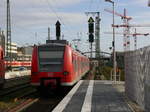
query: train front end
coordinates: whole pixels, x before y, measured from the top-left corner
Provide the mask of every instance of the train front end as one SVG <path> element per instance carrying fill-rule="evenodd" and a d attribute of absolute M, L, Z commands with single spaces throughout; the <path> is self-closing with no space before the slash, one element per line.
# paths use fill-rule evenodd
<path fill-rule="evenodd" d="M 71 53 L 72 55 L 71 50 L 69 46 L 64 44 L 63 44 L 52 43 L 43 45 L 37 46 L 35 46 L 33 51 L 32 60 L 31 78 L 31 83 L 33 86 L 40 87 L 44 87 L 48 86 L 55 87 L 61 86 L 64 83 L 70 80 L 71 80 L 69 76 L 71 75 L 68 75 L 72 72 L 71 69 L 72 65 L 71 67 L 72 58 Z M 65 60 L 66 59 L 68 60 Z"/>

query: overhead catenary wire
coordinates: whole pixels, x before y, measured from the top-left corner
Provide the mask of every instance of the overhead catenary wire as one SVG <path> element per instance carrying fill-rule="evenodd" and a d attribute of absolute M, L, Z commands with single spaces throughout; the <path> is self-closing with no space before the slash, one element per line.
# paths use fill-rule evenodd
<path fill-rule="evenodd" d="M 46 0 L 46 1 L 48 5 L 50 10 L 54 13 L 58 20 L 59 19 L 61 22 L 63 28 L 64 26 L 69 34 L 70 30 L 72 32 L 66 25 L 62 19 L 54 9 L 52 5 L 49 1 L 50 0 Z"/>
<path fill-rule="evenodd" d="M 25 37 L 27 38 L 28 41 L 28 39 L 31 40 L 31 38 L 34 38 L 35 37 L 35 32 L 37 32 L 38 33 L 38 36 L 37 37 L 38 37 L 38 39 L 40 39 L 40 41 L 43 41 L 43 39 L 46 40 L 46 32 L 44 36 L 41 32 L 39 33 L 36 31 L 35 32 L 31 31 L 28 29 L 23 27 L 16 26 L 15 29 L 20 30 L 20 32 L 23 32 L 28 34 L 28 36 Z M 19 43 L 23 43 L 20 40 L 17 39 L 17 40 Z M 39 34 L 41 35 L 39 36 Z M 41 37 L 39 38 L 39 37 Z M 31 42 L 31 41 L 30 42 Z M 38 41 L 37 42 L 38 42 Z"/>
<path fill-rule="evenodd" d="M 35 36 L 35 32 L 39 32 L 38 31 L 32 32 L 28 29 L 21 26 L 22 27 L 20 27 L 15 24 L 16 25 L 13 24 L 14 22 L 13 23 L 12 21 L 13 26 L 16 26 L 13 28 L 20 30 L 29 34 L 32 34 L 32 36 L 27 36 L 27 38 L 30 38 Z M 34 5 L 32 1 L 31 4 L 31 8 L 34 9 L 36 8 L 35 3 Z M 45 11 L 47 14 L 47 11 L 46 10 L 42 10 L 40 9 L 42 8 L 38 9 L 39 10 L 42 12 Z M 47 35 L 43 36 L 40 37 L 45 37 Z M 45 9 L 44 7 L 43 9 Z M 39 34 L 41 35 L 41 33 Z M 39 35 L 37 36 L 39 37 Z M 42 2 L 43 2 L 43 1 L 42 0 Z M 39 39 L 40 39 L 41 38 L 39 38 Z M 17 39 L 17 41 L 18 41 L 18 40 Z"/>
<path fill-rule="evenodd" d="M 72 30 L 73 28 L 73 26 L 72 28 L 70 24 L 67 20 L 67 24 L 63 21 L 62 20 L 63 19 L 64 21 L 63 16 L 62 14 L 61 16 L 61 20 L 63 23 L 64 25 L 68 27 L 69 26 Z M 55 4 L 55 9 L 59 9 L 57 4 L 59 4 L 58 0 L 54 0 L 54 1 L 56 5 Z M 56 10 L 55 12 L 57 13 Z M 59 16 L 60 16 L 60 15 L 59 14 Z M 69 28 L 69 30 L 70 30 L 70 29 Z"/>
<path fill-rule="evenodd" d="M 39 31 L 33 31 L 34 27 L 32 29 L 32 27 L 29 29 L 25 27 L 27 26 L 22 26 L 15 24 L 15 21 L 11 23 L 13 23 L 13 29 L 14 29 L 13 33 L 16 32 L 16 35 L 18 33 L 22 34 L 20 33 L 23 32 L 30 34 L 32 36 L 28 36 L 25 38 L 32 37 L 35 35 L 35 32 L 37 32 L 38 32 L 38 35 L 40 33 L 41 36 L 40 29 Z M 55 15 L 62 23 L 62 27 L 65 27 L 66 33 L 67 31 L 69 35 L 70 32 L 73 32 L 74 34 L 77 33 L 73 30 L 70 30 L 74 28 L 71 27 L 70 29 L 70 25 L 69 27 L 68 22 L 66 25 L 62 19 L 63 18 L 59 16 L 61 15 L 57 12 L 56 11 L 56 10 L 53 5 L 54 4 L 51 5 L 50 1 L 46 0 L 49 2 L 48 4 L 47 3 L 46 1 L 46 4 L 49 6 L 48 10 L 49 9 L 54 11 L 52 11 Z M 39 10 L 43 12 L 42 13 L 45 11 L 46 13 L 46 8 L 40 8 L 38 9 L 38 6 L 35 5 L 34 2 L 31 2 L 30 6 L 31 4 L 31 9 L 28 10 L 32 10 L 33 8 L 34 11 L 38 11 Z M 18 37 L 19 40 L 16 40 L 21 42 L 21 38 L 19 39 Z M 52 9 L 51 9 L 49 5 L 49 3 L 52 7 Z M 16 16 L 13 17 L 17 18 L 17 14 Z M 45 37 L 44 35 L 40 37 Z M 42 2 L 44 2 L 43 0 Z M 50 13 L 49 15 L 51 15 Z M 13 20 L 15 20 L 14 18 Z M 37 30 L 36 28 L 35 30 Z M 38 38 L 40 39 L 42 38 Z M 15 40 L 14 38 L 13 40 Z M 15 38 L 15 35 L 14 36 Z"/>
<path fill-rule="evenodd" d="M 14 21 L 12 21 L 12 25 L 14 30 L 13 31 L 13 32 L 17 30 L 14 29 L 19 29 L 16 31 L 21 30 L 22 33 L 22 31 L 28 33 L 28 34 L 32 34 L 32 36 L 26 36 L 26 38 L 32 39 L 30 38 L 35 36 L 35 32 L 32 31 L 27 28 L 17 26 L 17 24 L 14 24 Z M 12 9 L 12 13 L 14 13 L 13 9 L 14 11 L 15 9 L 14 8 L 16 7 L 13 1 L 11 7 L 14 7 Z M 35 8 L 34 4 L 31 4 L 33 9 L 35 9 Z M 20 43 L 22 42 L 20 40 L 16 40 Z M 15 17 L 13 14 L 12 17 L 12 18 L 16 18 Z M 40 37 L 45 37 L 46 36 L 42 36 Z M 42 38 L 38 38 L 40 39 Z M 13 20 L 14 20 L 15 19 L 13 19 Z M 37 32 L 37 31 L 36 30 L 36 32 Z M 41 36 L 41 33 L 40 34 Z M 13 39 L 14 41 L 14 38 Z"/>

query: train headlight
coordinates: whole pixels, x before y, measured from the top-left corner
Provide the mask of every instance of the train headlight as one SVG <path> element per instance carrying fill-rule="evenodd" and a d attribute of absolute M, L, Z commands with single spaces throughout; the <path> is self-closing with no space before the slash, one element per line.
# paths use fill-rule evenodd
<path fill-rule="evenodd" d="M 64 70 L 63 75 L 68 75 L 70 73 L 66 71 L 65 72 Z"/>

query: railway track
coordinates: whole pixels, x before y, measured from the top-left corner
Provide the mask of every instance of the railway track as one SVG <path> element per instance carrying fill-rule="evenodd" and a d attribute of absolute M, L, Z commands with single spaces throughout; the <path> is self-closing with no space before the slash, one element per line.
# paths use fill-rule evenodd
<path fill-rule="evenodd" d="M 61 91 L 61 94 L 57 94 L 59 93 L 56 94 L 55 92 L 44 95 L 39 94 L 38 92 L 38 95 L 36 91 L 35 93 L 25 96 L 27 97 L 23 97 L 23 98 L 27 99 L 15 107 L 10 109 L 8 112 L 23 112 L 21 111 L 26 112 L 51 112 L 54 107 L 61 101 L 70 90 L 71 88 L 68 89 L 64 89 L 58 92 L 60 93 Z"/>
<path fill-rule="evenodd" d="M 9 101 L 6 97 L 7 100 L 2 99 L 4 100 L 1 101 L 6 102 L 8 101 L 10 103 L 11 101 L 11 105 L 8 105 L 8 106 L 4 108 L 0 108 L 0 112 L 2 111 L 3 112 L 17 112 L 19 109 L 21 107 L 28 104 L 34 100 L 35 97 L 36 99 L 37 95 L 36 93 L 38 92 L 34 89 L 26 89 L 26 91 L 22 90 L 17 93 L 16 91 L 16 95 L 16 96 L 11 97 L 13 98 L 9 98 Z M 15 93 L 13 93 L 14 94 L 15 96 Z"/>
<path fill-rule="evenodd" d="M 25 91 L 27 92 L 22 92 L 21 95 L 17 95 L 12 99 L 16 102 L 15 106 L 9 106 L 9 108 L 6 108 L 5 111 L 10 112 L 28 112 L 48 112 L 52 111 L 55 106 L 62 100 L 71 89 L 71 88 L 64 88 L 56 92 L 50 93 L 45 95 L 38 93 L 35 89 L 27 90 Z M 3 89 L 3 91 L 0 91 L 0 97 L 5 96 L 6 98 L 12 95 L 13 94 L 17 94 L 17 92 L 22 91 L 23 91 L 23 89 L 29 88 L 31 87 L 29 82 L 25 82 L 27 83 L 18 84 L 12 87 L 8 86 Z M 6 82 L 12 83 L 10 82 L 15 81 L 19 80 L 20 79 L 16 78 L 15 79 L 11 79 Z"/>
<path fill-rule="evenodd" d="M 30 77 L 28 76 L 23 76 L 14 78 L 8 79 L 6 79 L 3 89 L 4 89 L 15 86 L 21 84 L 28 82 L 30 82 Z"/>
<path fill-rule="evenodd" d="M 9 86 L 5 86 L 5 88 L 1 89 L 0 92 L 0 112 L 6 112 L 4 111 L 8 112 L 10 108 L 13 108 L 19 104 L 23 104 L 22 103 L 27 101 L 28 97 L 32 96 L 32 95 L 34 96 L 36 92 L 36 91 L 30 84 L 30 80 L 26 80 L 22 81 L 19 80 L 24 78 L 14 78 L 16 79 L 12 79 L 7 82 L 7 84 L 9 81 Z M 17 82 L 18 80 L 19 82 L 18 84 Z M 14 83 L 13 84 L 13 85 L 10 84 Z M 15 80 L 16 82 L 14 82 Z"/>
<path fill-rule="evenodd" d="M 33 98 L 32 97 L 28 97 L 28 100 L 17 106 L 16 108 L 10 110 L 14 110 L 9 112 L 15 112 L 17 109 L 17 112 L 51 112 L 55 107 L 66 95 L 71 89 L 72 88 L 67 88 L 66 90 L 66 88 L 61 90 L 60 91 L 47 94 L 46 95 L 46 96 L 41 95 L 43 96 L 40 95 L 42 94 L 38 94 L 38 96 Z M 82 79 L 89 79 L 86 77 L 90 77 L 88 76 L 92 74 L 88 73 L 87 73 L 85 77 Z"/>
<path fill-rule="evenodd" d="M 17 92 L 22 89 L 30 87 L 30 82 L 26 82 L 26 83 L 19 84 L 11 87 L 5 88 L 1 90 L 0 91 L 0 97 L 9 96 L 7 95 L 14 94 L 16 92 Z"/>
<path fill-rule="evenodd" d="M 5 96 L 9 96 L 7 95 L 12 94 L 22 89 L 24 89 L 30 87 L 30 77 L 28 76 L 24 76 L 22 77 L 18 77 L 10 79 L 8 79 L 5 81 L 5 85 L 4 86 L 0 91 L 0 97 L 3 96 L 4 97 Z"/>

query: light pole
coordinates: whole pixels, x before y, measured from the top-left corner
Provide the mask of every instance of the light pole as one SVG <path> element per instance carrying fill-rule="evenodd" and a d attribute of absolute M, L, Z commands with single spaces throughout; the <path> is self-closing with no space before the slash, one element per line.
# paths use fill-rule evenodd
<path fill-rule="evenodd" d="M 115 27 L 113 27 L 113 43 L 112 41 L 113 51 L 113 67 L 114 71 L 113 69 L 114 79 L 115 83 L 116 81 L 116 58 L 115 45 Z M 105 2 L 107 2 L 112 3 L 113 9 L 113 25 L 111 26 L 114 26 L 115 22 L 114 13 L 115 8 L 114 10 L 114 1 L 110 0 L 105 0 Z"/>

